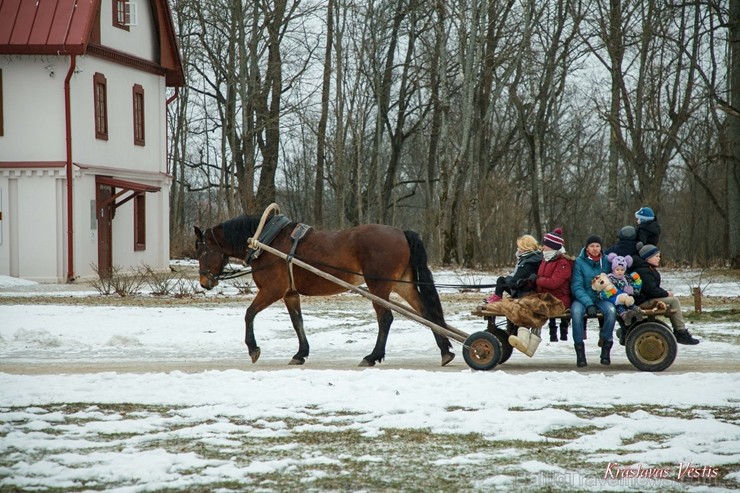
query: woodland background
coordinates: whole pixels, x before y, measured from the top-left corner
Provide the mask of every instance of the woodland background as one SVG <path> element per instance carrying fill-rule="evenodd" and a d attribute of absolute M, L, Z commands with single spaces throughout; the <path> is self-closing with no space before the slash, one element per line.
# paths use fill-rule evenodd
<path fill-rule="evenodd" d="M 173 255 L 189 253 L 193 243 L 192 225 L 209 226 L 243 213 L 259 214 L 274 201 L 289 218 L 331 230 L 374 221 L 420 232 L 433 262 L 471 266 L 512 265 L 516 237 L 527 232 L 538 238 L 555 227 L 563 227 L 568 252 L 576 255 L 589 233 L 600 233 L 610 245 L 622 225 L 635 223 L 633 212 L 643 205 L 653 207 L 664 229 L 660 245 L 666 261 L 678 265 L 728 265 L 740 269 L 740 0 L 322 0 L 180 0 L 172 3 L 188 83 L 168 109 L 171 192 L 171 236 Z"/>

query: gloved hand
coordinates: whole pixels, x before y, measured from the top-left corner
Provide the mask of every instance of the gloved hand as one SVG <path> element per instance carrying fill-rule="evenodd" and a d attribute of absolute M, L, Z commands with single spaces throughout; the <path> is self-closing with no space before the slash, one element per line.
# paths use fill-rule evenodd
<path fill-rule="evenodd" d="M 536 281 L 538 277 L 536 273 L 532 273 L 526 278 L 517 280 L 515 284 L 517 288 L 533 287 L 536 283 Z"/>
<path fill-rule="evenodd" d="M 587 309 L 586 313 L 588 317 L 595 317 L 597 314 L 597 309 L 595 305 L 590 305 Z"/>

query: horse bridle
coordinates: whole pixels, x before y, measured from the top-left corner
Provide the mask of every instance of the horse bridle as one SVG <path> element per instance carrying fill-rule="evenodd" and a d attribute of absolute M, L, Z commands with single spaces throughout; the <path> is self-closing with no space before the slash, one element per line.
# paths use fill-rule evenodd
<path fill-rule="evenodd" d="M 212 228 L 208 228 L 203 235 L 202 239 L 198 239 L 196 243 L 196 251 L 202 246 L 204 251 L 199 257 L 199 264 L 209 266 L 208 255 L 212 253 L 215 254 L 209 247 L 205 238 L 207 233 L 210 232 L 213 239 L 220 251 L 223 252 L 223 249 L 215 236 Z M 217 281 L 222 279 L 221 274 L 215 275 L 209 270 L 205 270 L 199 269 L 199 275 L 204 276 L 210 281 Z M 222 253 L 221 272 L 222 273 L 229 260 L 229 256 L 223 253 Z"/>

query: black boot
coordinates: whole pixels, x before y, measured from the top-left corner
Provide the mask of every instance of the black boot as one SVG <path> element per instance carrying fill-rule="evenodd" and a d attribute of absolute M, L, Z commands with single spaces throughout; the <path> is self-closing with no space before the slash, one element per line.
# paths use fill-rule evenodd
<path fill-rule="evenodd" d="M 576 353 L 577 359 L 577 367 L 583 367 L 587 366 L 587 363 L 585 353 L 585 347 L 584 343 L 575 343 L 574 345 Z"/>
<path fill-rule="evenodd" d="M 563 341 L 567 341 L 568 339 L 568 327 L 567 323 L 565 323 L 560 325 L 560 340 Z"/>
<path fill-rule="evenodd" d="M 610 351 L 613 345 L 613 340 L 605 341 L 604 342 L 601 349 L 600 361 L 602 365 L 610 365 L 611 361 L 610 360 Z"/>
<path fill-rule="evenodd" d="M 549 326 L 550 342 L 556 342 L 558 341 L 557 334 L 557 326 L 556 324 L 551 322 Z"/>
<path fill-rule="evenodd" d="M 690 334 L 688 330 L 685 329 L 681 330 L 674 330 L 674 334 L 676 338 L 677 343 L 687 345 L 695 345 L 700 343 L 700 340 L 693 338 Z"/>

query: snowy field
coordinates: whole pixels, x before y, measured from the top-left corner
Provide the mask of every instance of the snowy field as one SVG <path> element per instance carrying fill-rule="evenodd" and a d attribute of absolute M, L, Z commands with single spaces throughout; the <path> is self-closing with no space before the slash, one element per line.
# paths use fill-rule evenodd
<path fill-rule="evenodd" d="M 370 491 L 737 491 L 740 487 L 740 364 L 737 360 L 740 320 L 700 321 L 688 326 L 703 342 L 695 347 L 680 346 L 677 361 L 667 371 L 655 374 L 635 371 L 618 345 L 610 367 L 600 366 L 595 337 L 587 339 L 588 368 L 576 371 L 572 342 L 543 342 L 533 359 L 515 353 L 510 361 L 490 372 L 474 372 L 465 365 L 459 344 L 453 344 L 458 357 L 446 368 L 439 368 L 439 352 L 428 329 L 397 315 L 389 338 L 385 362 L 374 369 L 357 369 L 358 362 L 372 349 L 377 331 L 370 303 L 355 294 L 304 301 L 304 321 L 312 351 L 304 368 L 286 366 L 298 346 L 285 308 L 277 303 L 257 316 L 255 333 L 263 354 L 256 364 L 250 363 L 243 342 L 243 315 L 250 298 L 227 286 L 199 298 L 192 304 L 121 305 L 79 302 L 101 296 L 85 286 L 41 285 L 0 275 L 0 491 Z M 694 285 L 702 288 L 706 297 L 740 297 L 738 281 L 718 277 L 708 280 L 696 271 L 667 272 L 663 285 L 686 297 Z M 452 301 L 452 288 L 441 289 L 448 322 L 469 333 L 485 329 L 484 321 L 469 314 L 481 295 L 472 295 L 470 302 Z M 439 284 L 490 284 L 495 277 L 484 273 L 440 271 L 434 274 Z"/>

